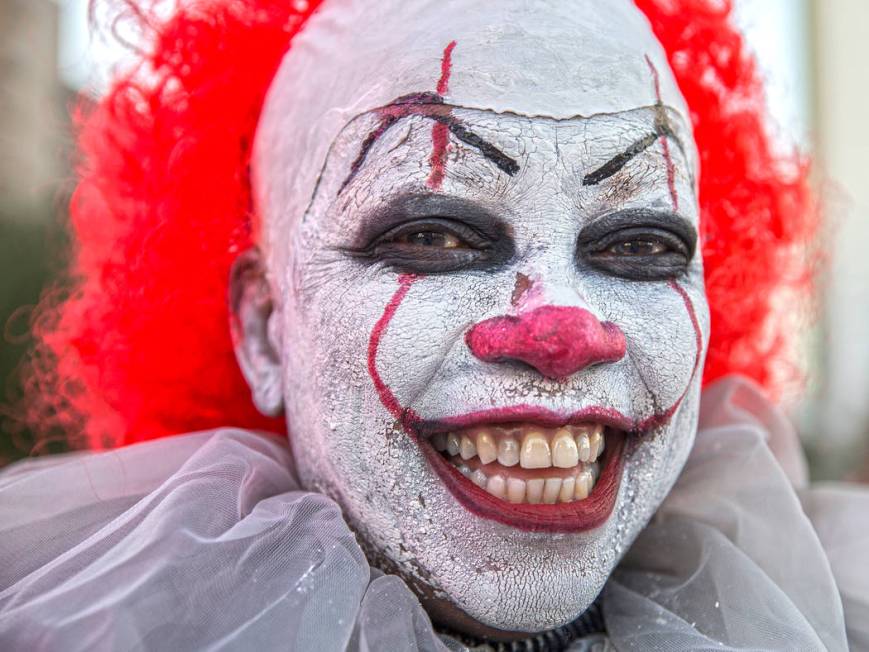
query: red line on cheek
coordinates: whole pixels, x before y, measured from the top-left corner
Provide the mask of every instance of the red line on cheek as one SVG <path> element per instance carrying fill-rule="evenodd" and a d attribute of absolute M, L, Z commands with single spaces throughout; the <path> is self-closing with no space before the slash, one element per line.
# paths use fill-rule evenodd
<path fill-rule="evenodd" d="M 668 284 L 683 300 L 695 333 L 696 349 L 695 360 L 691 375 L 681 396 L 675 401 L 673 405 L 662 413 L 656 414 L 637 424 L 637 430 L 645 430 L 665 424 L 671 419 L 683 401 L 689 390 L 700 364 L 703 344 L 702 333 L 693 303 L 685 290 L 675 281 L 670 281 Z"/>
<path fill-rule="evenodd" d="M 702 354 L 703 341 L 702 337 L 702 333 L 693 303 L 685 290 L 675 281 L 670 281 L 668 285 L 680 295 L 684 302 L 690 319 L 695 332 L 696 350 L 696 354 L 694 368 L 692 375 L 693 376 L 699 366 Z"/>
<path fill-rule="evenodd" d="M 666 135 L 660 137 L 667 170 L 667 177 L 668 187 L 674 211 L 678 211 L 679 207 L 679 200 L 675 184 L 675 167 L 671 155 L 669 142 Z M 645 58 L 653 77 L 658 112 L 663 115 L 663 105 L 660 84 L 660 80 L 658 70 L 648 55 Z"/>
<path fill-rule="evenodd" d="M 404 274 L 399 277 L 399 287 L 388 303 L 383 314 L 374 326 L 369 340 L 368 351 L 368 370 L 382 404 L 406 428 L 419 421 L 419 417 L 409 409 L 404 409 L 391 390 L 382 379 L 376 367 L 376 357 L 381 339 L 398 308 L 413 283 L 418 277 L 412 274 Z"/>

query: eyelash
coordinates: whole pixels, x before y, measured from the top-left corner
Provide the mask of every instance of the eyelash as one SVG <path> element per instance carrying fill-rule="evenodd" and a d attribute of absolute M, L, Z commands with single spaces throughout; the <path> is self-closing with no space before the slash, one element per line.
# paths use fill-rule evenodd
<path fill-rule="evenodd" d="M 635 257 L 650 256 L 672 253 L 688 256 L 688 247 L 679 236 L 658 227 L 651 226 L 647 227 L 632 227 L 616 230 L 600 238 L 596 242 L 586 243 L 585 248 L 589 255 L 596 256 L 618 255 L 614 251 L 617 247 L 634 244 L 646 244 L 658 247 L 658 251 L 651 253 L 626 253 L 624 257 Z"/>
<path fill-rule="evenodd" d="M 452 250 L 459 249 L 476 250 L 485 249 L 491 246 L 490 240 L 469 226 L 453 219 L 438 217 L 431 217 L 406 223 L 392 229 L 375 240 L 371 247 L 373 249 L 388 245 L 403 245 L 428 249 L 439 249 Z M 419 244 L 407 241 L 411 237 L 420 235 L 432 237 L 443 237 L 456 246 L 435 247 L 425 244 Z"/>
<path fill-rule="evenodd" d="M 514 242 L 505 232 L 492 239 L 459 219 L 432 216 L 411 219 L 377 236 L 363 249 L 354 252 L 357 256 L 377 262 L 401 273 L 439 274 L 470 270 L 487 269 L 509 263 L 514 253 Z M 637 281 L 657 281 L 675 278 L 685 272 L 692 257 L 690 243 L 668 229 L 653 224 L 612 225 L 612 230 L 587 239 L 581 234 L 576 246 L 577 264 L 584 264 L 606 275 Z"/>
<path fill-rule="evenodd" d="M 690 245 L 679 236 L 666 229 L 654 226 L 634 226 L 609 233 L 592 242 L 581 242 L 577 252 L 578 258 L 591 267 L 605 274 L 636 281 L 658 281 L 672 279 L 685 273 L 692 258 Z"/>
<path fill-rule="evenodd" d="M 441 249 L 445 250 L 458 249 L 474 249 L 460 237 L 449 232 L 430 229 L 420 229 L 398 234 L 386 240 L 382 240 L 380 244 L 394 243 L 427 249 Z M 624 257 L 640 257 L 660 255 L 674 251 L 673 247 L 656 236 L 650 235 L 621 240 L 607 247 L 600 255 L 608 255 Z M 409 240 L 417 236 L 421 237 L 425 242 L 413 242 Z M 444 244 L 439 246 L 433 243 L 439 238 L 443 238 Z M 638 251 L 643 247 L 650 248 L 651 251 Z M 631 251 L 624 251 L 625 247 L 631 247 Z"/>
<path fill-rule="evenodd" d="M 467 224 L 456 219 L 433 216 L 414 219 L 399 225 L 376 237 L 363 249 L 355 252 L 356 255 L 382 264 L 399 272 L 429 274 L 448 273 L 462 270 L 487 268 L 509 259 L 512 255 L 512 245 L 502 237 L 491 239 Z"/>
<path fill-rule="evenodd" d="M 421 230 L 399 235 L 393 238 L 390 242 L 396 243 L 398 242 L 412 246 L 427 248 L 451 249 L 466 248 L 466 243 L 460 238 L 452 234 L 433 230 Z M 410 242 L 409 240 L 415 236 L 420 236 L 429 242 Z M 442 246 L 436 246 L 431 242 L 438 238 L 443 238 L 445 242 Z"/>
<path fill-rule="evenodd" d="M 604 254 L 626 257 L 636 257 L 660 255 L 673 250 L 669 245 L 654 237 L 647 237 L 645 238 L 635 238 L 628 240 L 624 240 L 612 245 L 605 250 Z M 630 251 L 617 252 L 617 248 L 631 246 L 635 249 L 639 247 L 646 246 L 650 247 L 654 250 L 650 252 Z"/>

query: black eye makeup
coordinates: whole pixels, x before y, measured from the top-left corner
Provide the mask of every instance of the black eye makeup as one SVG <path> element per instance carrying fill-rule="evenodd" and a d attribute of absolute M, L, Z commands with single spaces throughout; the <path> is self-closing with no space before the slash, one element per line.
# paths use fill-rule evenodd
<path fill-rule="evenodd" d="M 514 246 L 504 222 L 474 202 L 446 196 L 410 194 L 397 197 L 364 219 L 362 228 L 355 238 L 356 243 L 345 251 L 356 257 L 385 265 L 401 273 L 435 274 L 476 269 L 490 269 L 508 261 L 513 256 Z"/>
<path fill-rule="evenodd" d="M 603 216 L 583 228 L 578 238 L 576 255 L 578 263 L 587 265 L 605 274 L 636 281 L 656 281 L 676 278 L 686 271 L 695 253 L 697 234 L 692 224 L 680 216 L 669 212 L 646 209 L 630 209 Z"/>

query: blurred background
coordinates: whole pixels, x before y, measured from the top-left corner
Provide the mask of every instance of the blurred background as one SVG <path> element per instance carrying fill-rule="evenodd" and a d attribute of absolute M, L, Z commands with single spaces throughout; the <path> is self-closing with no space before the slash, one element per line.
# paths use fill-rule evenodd
<path fill-rule="evenodd" d="M 869 482 L 869 223 L 869 43 L 864 30 L 869 21 L 869 3 L 865 0 L 735 0 L 738 19 L 766 77 L 775 130 L 784 146 L 795 142 L 815 157 L 817 186 L 826 205 L 827 222 L 823 247 L 828 260 L 813 321 L 801 341 L 799 354 L 808 372 L 808 386 L 788 394 L 784 401 L 804 441 L 814 479 L 855 479 Z M 114 70 L 130 61 L 122 45 L 111 38 L 109 29 L 92 31 L 88 20 L 88 0 L 0 0 L 0 337 L 0 466 L 33 451 L 30 434 L 13 425 L 9 408 L 22 393 L 14 370 L 29 347 L 28 321 L 42 289 L 63 266 L 66 246 L 64 223 L 74 177 L 69 114 L 78 97 L 97 98 Z"/>

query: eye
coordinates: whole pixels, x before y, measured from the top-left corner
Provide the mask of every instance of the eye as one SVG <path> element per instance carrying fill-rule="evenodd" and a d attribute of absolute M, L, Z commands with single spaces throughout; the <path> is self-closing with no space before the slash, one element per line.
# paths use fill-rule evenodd
<path fill-rule="evenodd" d="M 628 226 L 604 222 L 581 233 L 577 246 L 577 259 L 602 273 L 635 281 L 657 281 L 675 278 L 686 272 L 691 261 L 693 252 L 693 241 L 684 237 L 672 229 L 650 224 L 642 225 L 632 224 Z"/>
<path fill-rule="evenodd" d="M 503 261 L 512 254 L 512 247 L 509 241 L 502 238 L 492 239 L 463 221 L 452 217 L 431 216 L 407 221 L 376 237 L 354 254 L 380 263 L 402 273 L 421 273 L 430 274 L 456 272 L 461 270 L 486 268 Z"/>
<path fill-rule="evenodd" d="M 615 256 L 626 257 L 643 257 L 659 255 L 672 250 L 669 246 L 659 240 L 651 239 L 633 239 L 620 242 L 613 245 L 608 248 L 605 253 Z"/>
<path fill-rule="evenodd" d="M 399 235 L 394 238 L 392 242 L 418 247 L 438 249 L 452 249 L 465 248 L 469 245 L 454 234 L 433 230 L 420 230 L 409 233 Z"/>

